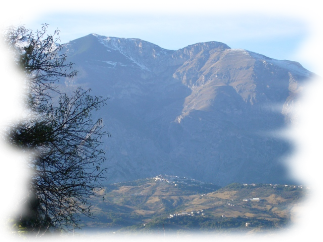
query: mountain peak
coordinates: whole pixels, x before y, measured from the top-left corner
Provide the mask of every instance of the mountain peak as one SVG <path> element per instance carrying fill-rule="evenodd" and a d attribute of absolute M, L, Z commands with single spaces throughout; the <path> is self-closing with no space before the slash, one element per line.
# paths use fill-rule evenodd
<path fill-rule="evenodd" d="M 213 41 L 209 41 L 207 42 L 200 42 L 195 44 L 189 45 L 188 46 L 183 48 L 195 48 L 207 50 L 214 49 L 224 50 L 227 49 L 232 49 L 229 46 L 221 42 Z"/>
<path fill-rule="evenodd" d="M 128 45 L 144 49 L 145 48 L 160 50 L 164 50 L 166 51 L 168 50 L 164 49 L 157 45 L 147 41 L 137 38 L 122 38 L 109 36 L 105 36 L 96 34 L 90 34 L 98 38 L 99 41 L 108 47 L 120 50 L 122 46 Z"/>
<path fill-rule="evenodd" d="M 165 174 L 189 177 L 199 180 L 224 185 L 234 182 L 249 183 L 289 183 L 291 180 L 281 160 L 291 149 L 289 142 L 275 137 L 260 135 L 285 128 L 294 101 L 303 88 L 311 73 L 296 63 L 272 59 L 246 50 L 232 49 L 225 44 L 214 41 L 193 44 L 178 50 L 167 50 L 146 41 L 134 38 L 126 38 L 108 37 L 94 34 L 69 42 L 69 61 L 73 62 L 80 73 L 76 78 L 75 83 L 91 88 L 96 96 L 109 96 L 109 108 L 100 114 L 113 137 L 104 141 L 104 147 L 107 151 L 108 182 L 125 181 Z"/>

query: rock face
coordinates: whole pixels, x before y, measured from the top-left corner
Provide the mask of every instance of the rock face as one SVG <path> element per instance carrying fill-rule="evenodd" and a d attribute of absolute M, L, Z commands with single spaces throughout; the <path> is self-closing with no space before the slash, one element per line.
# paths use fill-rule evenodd
<path fill-rule="evenodd" d="M 68 42 L 65 46 L 70 61 L 74 62 L 79 74 L 74 80 L 65 80 L 66 88 L 72 88 L 77 85 L 92 89 L 92 94 L 110 97 L 108 104 L 99 113 L 112 137 L 105 139 L 104 143 L 107 154 L 108 182 L 115 182 L 150 177 L 162 174 L 185 176 L 220 185 L 225 185 L 233 182 L 254 183 L 286 183 L 291 182 L 283 162 L 283 157 L 292 151 L 291 144 L 281 138 L 270 134 L 274 131 L 283 129 L 290 121 L 289 111 L 292 104 L 303 85 L 313 74 L 296 62 L 275 60 L 250 51 L 233 49 L 222 43 L 212 42 L 194 44 L 179 50 L 167 50 L 148 42 L 138 39 L 126 39 L 100 36 L 93 34 Z"/>

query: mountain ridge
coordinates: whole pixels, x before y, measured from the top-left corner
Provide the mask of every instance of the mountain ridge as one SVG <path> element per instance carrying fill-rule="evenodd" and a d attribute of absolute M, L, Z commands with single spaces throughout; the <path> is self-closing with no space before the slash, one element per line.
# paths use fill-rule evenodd
<path fill-rule="evenodd" d="M 103 141 L 107 154 L 108 182 L 131 180 L 165 173 L 186 176 L 222 185 L 234 182 L 249 183 L 255 182 L 272 183 L 295 183 L 295 179 L 290 177 L 282 158 L 292 151 L 292 144 L 278 136 L 262 135 L 286 128 L 292 120 L 290 114 L 292 105 L 308 80 L 314 74 L 304 69 L 301 65 L 291 61 L 280 61 L 249 51 L 232 49 L 224 43 L 212 42 L 194 44 L 178 50 L 167 50 L 146 41 L 113 37 L 112 48 L 107 47 L 112 37 L 89 35 L 70 42 L 65 45 L 69 61 L 74 62 L 79 74 L 74 80 L 65 80 L 65 89 L 80 86 L 92 89 L 92 94 L 110 97 L 107 108 L 97 113 L 103 119 L 112 137 Z"/>

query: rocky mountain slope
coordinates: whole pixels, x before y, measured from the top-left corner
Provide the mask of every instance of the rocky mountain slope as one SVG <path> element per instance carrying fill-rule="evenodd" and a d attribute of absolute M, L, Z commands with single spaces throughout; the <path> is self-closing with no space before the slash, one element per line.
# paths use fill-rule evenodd
<path fill-rule="evenodd" d="M 283 162 L 283 157 L 293 150 L 291 144 L 271 132 L 283 129 L 291 121 L 290 108 L 305 83 L 313 74 L 305 69 L 298 63 L 290 61 L 279 61 L 250 51 L 233 49 L 223 43 L 215 42 L 198 43 L 178 50 L 167 50 L 148 42 L 138 39 L 124 39 L 91 34 L 65 44 L 65 50 L 79 72 L 78 76 L 72 80 L 64 80 L 65 89 L 72 89 L 78 85 L 92 89 L 92 94 L 110 97 L 107 106 L 99 112 L 98 116 L 103 117 L 105 125 L 112 136 L 103 141 L 107 152 L 108 183 L 131 180 L 165 174 L 184 176 L 222 185 L 234 182 L 249 183 L 293 183 Z"/>

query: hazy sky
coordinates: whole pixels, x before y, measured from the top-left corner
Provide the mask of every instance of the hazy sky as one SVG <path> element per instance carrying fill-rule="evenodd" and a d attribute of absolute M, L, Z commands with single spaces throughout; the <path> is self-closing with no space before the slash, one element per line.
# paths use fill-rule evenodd
<path fill-rule="evenodd" d="M 131 38 L 139 38 L 156 44 L 163 48 L 170 49 L 178 49 L 197 42 L 214 41 L 222 42 L 233 48 L 250 50 L 280 60 L 284 59 L 297 61 L 309 70 L 321 75 L 323 74 L 320 67 L 312 57 L 317 57 L 315 43 L 317 29 L 322 27 L 318 24 L 317 18 L 321 16 L 320 5 L 311 0 L 304 1 L 274 0 L 268 1 L 246 0 L 242 1 L 236 0 L 215 1 L 211 0 L 165 0 L 161 1 L 141 0 L 123 0 L 113 1 L 107 0 L 75 1 L 58 0 L 50 2 L 46 2 L 39 0 L 28 0 L 30 1 L 6 2 L 6 8 L 0 9 L 1 13 L 0 20 L 6 24 L 24 25 L 28 28 L 37 29 L 44 23 L 50 24 L 50 33 L 55 29 L 60 29 L 62 43 L 93 33 L 108 36 Z"/>

